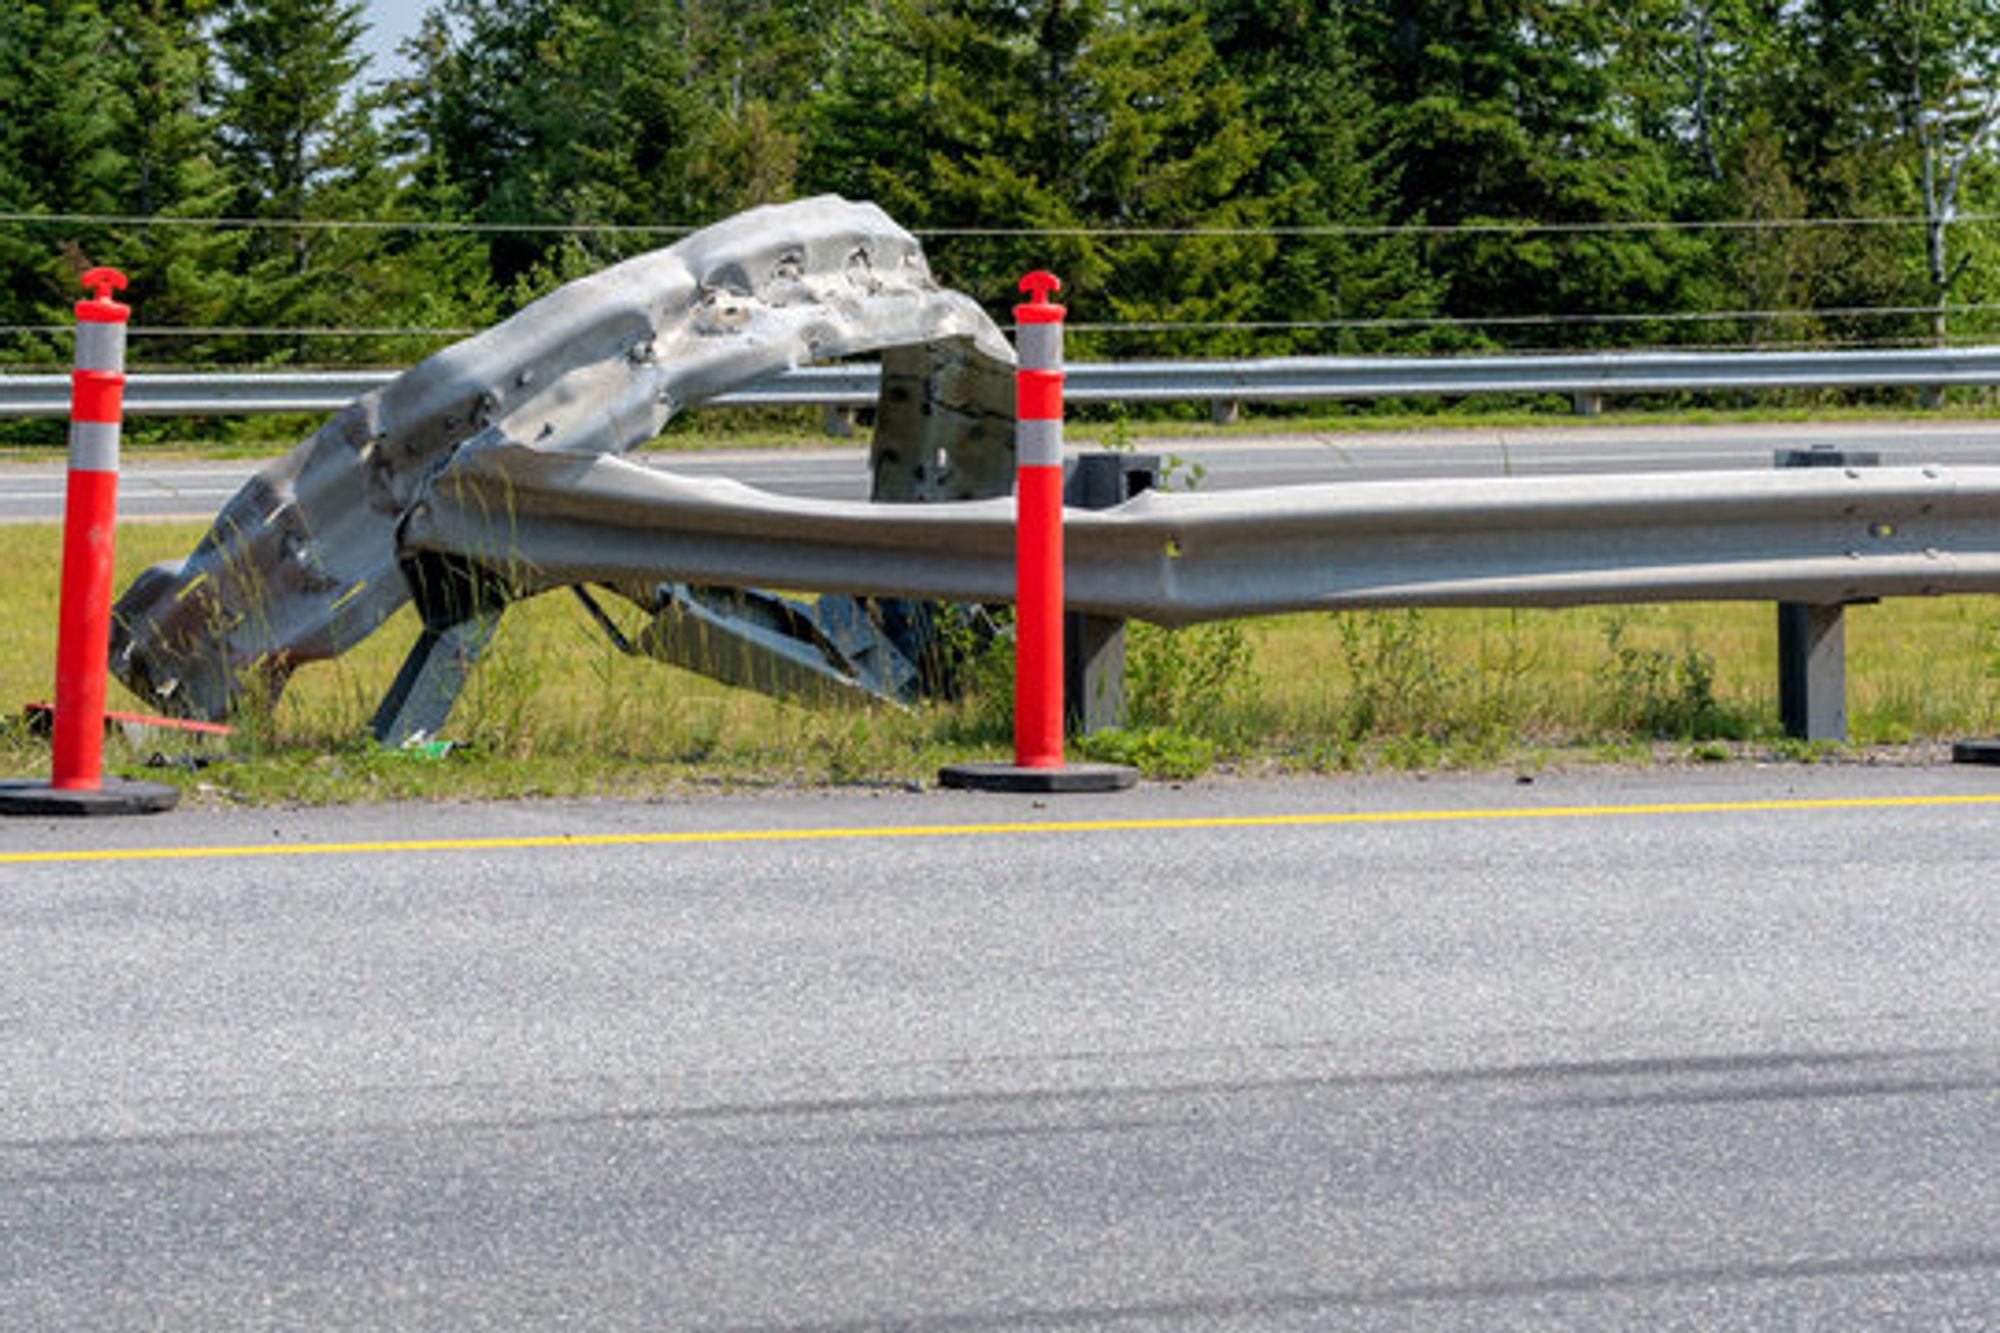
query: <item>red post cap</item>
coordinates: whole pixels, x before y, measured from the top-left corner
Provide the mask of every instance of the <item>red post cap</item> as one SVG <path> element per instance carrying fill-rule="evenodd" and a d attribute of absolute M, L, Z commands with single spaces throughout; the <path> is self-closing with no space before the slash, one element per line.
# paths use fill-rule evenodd
<path fill-rule="evenodd" d="M 78 319 L 99 323 L 123 323 L 129 319 L 130 307 L 112 299 L 112 292 L 125 290 L 129 282 L 123 273 L 107 267 L 96 267 L 85 272 L 80 279 L 82 285 L 95 291 L 93 299 L 78 302 L 75 308 Z"/>
<path fill-rule="evenodd" d="M 1031 294 L 1031 302 L 1017 305 L 1014 310 L 1017 320 L 1024 323 L 1059 323 L 1065 318 L 1066 308 L 1049 300 L 1050 293 L 1061 291 L 1062 284 L 1056 274 L 1038 269 L 1025 275 L 1019 280 L 1018 289 Z"/>

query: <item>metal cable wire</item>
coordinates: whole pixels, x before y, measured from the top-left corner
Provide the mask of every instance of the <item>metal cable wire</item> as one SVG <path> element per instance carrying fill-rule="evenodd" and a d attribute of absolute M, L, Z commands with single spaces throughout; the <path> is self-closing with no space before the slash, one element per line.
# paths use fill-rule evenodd
<path fill-rule="evenodd" d="M 1787 310 L 1567 313 L 1475 316 L 1397 316 L 1301 321 L 1196 321 L 1070 322 L 1071 331 L 1114 334 L 1198 332 L 1301 332 L 1400 328 L 1416 329 L 1726 323 L 1731 322 L 1800 322 L 1809 320 L 1904 318 L 1935 315 L 1939 308 L 1929 305 L 1829 307 Z M 482 330 L 472 327 L 201 326 L 154 326 L 135 324 L 129 330 L 131 337 L 247 337 L 251 338 L 468 337 Z M 66 324 L 0 324 L 0 336 L 59 336 L 72 333 L 75 326 Z M 1947 317 L 2000 311 L 2000 303 L 1968 303 L 1946 307 Z"/>
<path fill-rule="evenodd" d="M 1129 226 L 911 228 L 917 237 L 930 239 L 1135 239 L 1190 238 L 1239 239 L 1252 237 L 1331 238 L 1637 234 L 1665 232 L 1763 232 L 1796 230 L 1916 227 L 1931 225 L 1932 220 L 1915 216 L 1872 216 L 1843 218 L 1716 219 L 1643 219 L 1579 222 L 1551 222 L 1528 219 L 1452 223 L 1342 224 L 1214 227 Z M 20 212 L 0 212 L 0 224 L 194 228 L 291 231 L 359 231 L 495 235 L 506 234 L 683 236 L 700 229 L 701 224 L 663 224 L 492 222 L 446 220 L 299 219 Z M 1950 219 L 1952 226 L 2000 222 L 2000 214 L 1968 213 Z"/>

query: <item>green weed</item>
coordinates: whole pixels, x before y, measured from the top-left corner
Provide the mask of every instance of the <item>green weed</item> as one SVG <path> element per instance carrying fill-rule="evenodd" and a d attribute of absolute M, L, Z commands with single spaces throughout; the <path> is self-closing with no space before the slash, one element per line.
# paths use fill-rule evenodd
<path fill-rule="evenodd" d="M 1645 738 L 1690 740 L 1743 739 L 1750 732 L 1750 720 L 1738 710 L 1726 707 L 1716 695 L 1716 669 L 1714 657 L 1686 642 L 1679 651 L 1638 647 L 1625 639 L 1633 615 L 1622 609 L 1604 617 L 1603 628 L 1606 656 L 1599 668 L 1602 716 L 1606 726 Z"/>
<path fill-rule="evenodd" d="M 1166 729 L 1223 742 L 1241 733 L 1245 704 L 1257 691 L 1257 670 L 1247 629 L 1242 622 L 1222 622 L 1173 630 L 1141 623 L 1128 627 L 1126 667 L 1126 699 L 1129 724 L 1136 729 Z"/>
<path fill-rule="evenodd" d="M 1138 730 L 1106 729 L 1077 739 L 1073 747 L 1079 757 L 1100 762 L 1130 765 L 1149 778 L 1190 779 L 1209 771 L 1216 761 L 1217 749 L 1212 741 L 1169 727 L 1151 727 Z"/>

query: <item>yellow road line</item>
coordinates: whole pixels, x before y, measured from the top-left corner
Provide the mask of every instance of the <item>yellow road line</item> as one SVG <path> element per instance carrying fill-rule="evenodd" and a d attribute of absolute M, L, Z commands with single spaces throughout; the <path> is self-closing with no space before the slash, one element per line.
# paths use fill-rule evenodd
<path fill-rule="evenodd" d="M 1544 807 L 1518 807 L 1236 816 L 1208 816 L 783 829 L 621 833 L 221 846 L 0 852 L 0 865 L 59 864 L 343 855 L 395 855 L 442 852 L 803 842 L 911 838 L 962 838 L 1033 834 L 1293 828 L 1779 812 L 2000 806 L 2000 793 L 1901 797 L 1875 797 Z"/>

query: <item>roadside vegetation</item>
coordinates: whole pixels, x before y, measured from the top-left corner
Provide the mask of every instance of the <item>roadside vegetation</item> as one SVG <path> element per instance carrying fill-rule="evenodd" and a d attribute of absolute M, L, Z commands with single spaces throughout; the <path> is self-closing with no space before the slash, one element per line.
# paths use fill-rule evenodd
<path fill-rule="evenodd" d="M 936 276 L 1004 317 L 1022 271 L 1050 267 L 1064 276 L 1077 358 L 1587 350 L 1646 347 L 1830 348 L 1986 341 L 2000 328 L 2000 9 L 1987 0 L 1634 3 L 1240 0 L 432 0 L 392 68 L 370 63 L 358 0 L 70 0 L 0 5 L 0 369 L 64 369 L 78 271 L 109 263 L 133 277 L 134 367 L 407 366 L 573 278 L 754 206 L 828 192 L 875 201 L 924 240 Z"/>
<path fill-rule="evenodd" d="M 1746 760 L 1860 761 L 2000 729 L 2000 597 L 1894 601 L 1848 611 L 1852 746 L 1803 746 L 1778 735 L 1775 697 L 1775 618 L 1769 605 L 1686 605 L 1552 611 L 1433 611 L 1300 615 L 1166 631 L 1135 625 L 1128 655 L 1129 729 L 1079 742 L 1075 754 L 1135 763 L 1153 777 L 1510 767 L 1526 775 L 1550 766 Z M 302 669 L 275 709 L 248 711 L 227 743 L 191 742 L 163 732 L 111 738 L 107 768 L 181 783 L 194 800 L 269 803 L 615 795 L 640 798 L 715 787 L 929 784 L 944 762 L 1009 753 L 1011 669 L 1004 648 L 978 664 L 966 698 L 914 708 L 778 702 L 616 651 L 573 599 L 555 593 L 511 609 L 438 746 L 386 753 L 365 738 L 366 723 L 416 630 L 407 613 L 343 659 Z M 60 555 L 52 526 L 0 527 L 0 557 L 12 575 L 1 589 L 0 771 L 15 777 L 47 773 L 46 744 L 30 732 L 19 708 L 49 695 Z M 120 586 L 148 562 L 185 554 L 199 530 L 167 524 L 129 526 L 121 535 Z M 115 684 L 111 707 L 137 707 Z"/>

